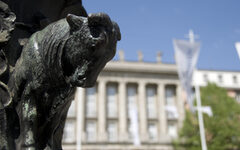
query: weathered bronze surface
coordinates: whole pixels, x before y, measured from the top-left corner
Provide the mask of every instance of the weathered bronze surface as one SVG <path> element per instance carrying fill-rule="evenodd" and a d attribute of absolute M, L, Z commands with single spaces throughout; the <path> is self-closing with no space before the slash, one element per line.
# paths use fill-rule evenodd
<path fill-rule="evenodd" d="M 61 143 L 64 125 L 65 123 L 67 112 L 71 104 L 76 87 L 90 87 L 94 85 L 99 74 L 108 61 L 112 59 L 115 54 L 117 41 L 121 40 L 121 35 L 118 25 L 110 19 L 108 15 L 101 13 L 86 15 L 86 11 L 80 6 L 82 17 L 71 14 L 62 19 L 58 20 L 60 16 L 72 11 L 77 6 L 82 2 L 73 0 L 70 2 L 80 2 L 78 3 L 71 3 L 68 1 L 70 7 L 63 10 L 52 18 L 47 16 L 55 15 L 52 13 L 42 13 L 46 17 L 37 21 L 48 20 L 46 28 L 41 22 L 38 27 L 34 27 L 26 23 L 26 19 L 20 24 L 16 22 L 14 27 L 15 15 L 10 10 L 6 4 L 0 1 L 0 19 L 0 49 L 1 47 L 0 56 L 0 150 L 13 150 L 17 149 L 40 150 L 47 148 L 54 150 L 58 150 L 62 149 Z M 24 18 L 24 14 L 17 14 L 18 11 L 16 11 L 16 21 L 20 18 Z M 15 9 L 12 0 L 6 2 Z M 16 51 L 20 51 L 20 55 L 16 55 Z M 13 49 L 11 44 L 16 45 Z M 22 2 L 29 2 L 26 0 L 22 0 Z M 22 32 L 25 37 L 22 37 Z"/>
<path fill-rule="evenodd" d="M 11 12 L 7 4 L 4 3 L 0 1 L 0 149 L 3 150 L 14 149 L 14 143 L 12 143 L 12 140 L 9 140 L 10 134 L 10 130 L 8 127 L 8 123 L 7 119 L 11 119 L 12 118 L 7 118 L 7 111 L 8 109 L 4 107 L 4 102 L 8 101 L 11 99 L 10 94 L 8 90 L 7 83 L 9 76 L 9 66 L 5 54 L 3 50 L 7 43 L 10 38 L 10 33 L 14 28 L 15 14 Z"/>

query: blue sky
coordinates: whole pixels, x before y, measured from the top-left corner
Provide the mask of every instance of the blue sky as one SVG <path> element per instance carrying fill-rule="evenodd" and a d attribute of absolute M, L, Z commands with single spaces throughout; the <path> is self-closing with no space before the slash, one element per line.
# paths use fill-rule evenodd
<path fill-rule="evenodd" d="M 202 44 L 197 66 L 199 69 L 228 70 L 236 70 L 240 71 L 240 62 L 234 44 L 236 41 L 240 41 L 240 0 L 203 0 L 199 1 L 187 0 L 83 0 L 83 4 L 88 13 L 105 12 L 115 21 L 119 24 L 122 35 L 122 39 L 118 44 L 118 50 L 123 49 L 125 53 L 125 60 L 136 61 L 137 59 L 137 51 L 142 50 L 144 57 L 144 61 L 151 62 L 156 62 L 156 53 L 160 50 L 163 54 L 163 62 L 168 63 L 174 63 L 174 51 L 172 41 L 173 38 L 179 38 L 183 39 L 185 34 L 191 29 L 199 36 L 199 40 Z"/>

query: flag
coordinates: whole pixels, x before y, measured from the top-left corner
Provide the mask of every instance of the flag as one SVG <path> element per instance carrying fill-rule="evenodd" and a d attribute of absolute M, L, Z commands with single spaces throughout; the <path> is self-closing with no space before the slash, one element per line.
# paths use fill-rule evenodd
<path fill-rule="evenodd" d="M 193 111 L 193 100 L 192 87 L 191 82 L 192 84 L 192 79 L 193 71 L 195 70 L 195 66 L 197 62 L 198 57 L 200 48 L 200 43 L 198 42 L 191 42 L 184 40 L 174 40 L 173 42 L 175 53 L 176 61 L 178 72 L 179 77 L 181 82 L 181 84 L 187 95 L 187 101 L 189 105 L 191 110 Z"/>
<path fill-rule="evenodd" d="M 236 42 L 235 45 L 236 49 L 238 53 L 239 58 L 240 60 L 240 42 Z"/>
<path fill-rule="evenodd" d="M 212 110 L 210 106 L 203 106 L 199 108 L 197 108 L 199 112 L 200 111 L 207 114 L 210 118 L 211 116 L 212 118 L 213 114 Z"/>
<path fill-rule="evenodd" d="M 133 141 L 134 145 L 138 146 L 142 143 L 140 143 L 139 134 L 139 130 L 138 117 L 137 108 L 133 106 L 132 107 L 130 110 L 130 120 L 131 122 L 130 131 L 133 137 Z"/>

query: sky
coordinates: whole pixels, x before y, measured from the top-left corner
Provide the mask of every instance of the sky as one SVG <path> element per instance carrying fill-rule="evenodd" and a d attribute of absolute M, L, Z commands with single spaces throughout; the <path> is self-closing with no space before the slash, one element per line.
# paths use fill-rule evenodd
<path fill-rule="evenodd" d="M 191 28 L 199 37 L 197 40 L 201 42 L 201 48 L 197 66 L 198 69 L 220 70 L 240 71 L 240 61 L 235 46 L 235 42 L 240 41 L 240 0 L 181 0 L 82 0 L 84 6 L 88 13 L 92 13 L 103 12 L 108 14 L 120 27 L 122 38 L 117 47 L 118 50 L 123 50 L 125 54 L 125 59 L 129 61 L 137 61 L 137 52 L 141 50 L 144 56 L 143 60 L 147 62 L 156 62 L 156 58 L 157 52 L 161 51 L 163 55 L 162 58 L 163 63 L 175 63 L 174 56 L 173 39 L 185 39 L 185 36 Z M 117 53 L 114 59 L 118 60 L 118 55 Z"/>

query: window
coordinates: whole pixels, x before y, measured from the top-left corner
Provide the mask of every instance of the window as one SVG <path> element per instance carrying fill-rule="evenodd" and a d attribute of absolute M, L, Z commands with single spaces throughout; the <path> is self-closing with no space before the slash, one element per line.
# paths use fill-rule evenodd
<path fill-rule="evenodd" d="M 73 120 L 67 120 L 65 124 L 63 138 L 63 143 L 72 143 L 76 142 L 76 133 L 75 135 L 76 131 L 76 122 Z"/>
<path fill-rule="evenodd" d="M 75 100 L 73 100 L 70 107 L 68 111 L 68 117 L 72 117 L 70 118 L 75 117 L 76 117 L 76 111 Z"/>
<path fill-rule="evenodd" d="M 96 93 L 96 87 L 92 87 L 94 88 L 87 88 L 86 91 L 86 113 L 87 117 L 96 117 L 96 102 L 97 98 Z"/>
<path fill-rule="evenodd" d="M 152 122 L 148 124 L 148 130 L 149 136 L 149 140 L 153 141 L 157 141 L 158 137 L 158 132 L 157 123 L 153 122 Z"/>
<path fill-rule="evenodd" d="M 117 116 L 117 111 L 118 113 L 117 106 L 117 86 L 115 84 L 111 84 L 107 86 L 107 113 L 108 117 L 116 118 Z"/>
<path fill-rule="evenodd" d="M 146 88 L 146 96 L 147 108 L 148 118 L 148 122 L 147 124 L 148 126 L 149 140 L 153 142 L 156 141 L 157 141 L 158 137 L 157 118 L 157 99 L 156 86 L 154 85 L 148 85 Z"/>
<path fill-rule="evenodd" d="M 157 112 L 156 105 L 157 107 L 156 98 L 156 87 L 154 86 L 148 86 L 146 90 L 147 96 L 147 105 L 148 117 L 151 118 L 156 118 L 157 116 Z"/>
<path fill-rule="evenodd" d="M 111 142 L 116 142 L 117 141 L 118 133 L 117 122 L 113 121 L 110 121 L 109 120 L 107 129 L 108 133 L 108 140 Z"/>
<path fill-rule="evenodd" d="M 176 90 L 175 86 L 171 85 L 170 85 L 166 87 L 166 95 L 165 93 L 166 99 L 166 105 L 165 107 L 167 115 L 167 118 L 171 120 L 172 119 L 177 119 L 178 117 L 178 111 L 176 105 Z"/>
<path fill-rule="evenodd" d="M 166 94 L 165 92 L 166 96 L 165 94 L 166 98 L 166 105 L 171 106 L 175 106 L 175 88 L 173 86 L 170 86 L 166 87 Z"/>
<path fill-rule="evenodd" d="M 86 124 L 86 132 L 87 140 L 88 142 L 92 142 L 96 141 L 96 131 L 97 133 L 96 126 L 96 122 L 94 121 L 87 121 Z"/>
<path fill-rule="evenodd" d="M 168 125 L 168 135 L 173 138 L 176 138 L 177 136 L 177 126 L 175 122 L 169 122 Z"/>
<path fill-rule="evenodd" d="M 118 98 L 117 91 L 118 93 L 117 84 L 111 83 L 107 85 L 107 118 L 108 116 L 107 122 L 107 126 L 108 138 L 109 142 L 116 142 L 118 138 L 118 125 L 117 127 L 118 119 Z"/>
<path fill-rule="evenodd" d="M 166 106 L 165 108 L 167 112 L 167 118 L 171 120 L 172 119 L 177 119 L 179 117 L 178 112 L 176 106 Z"/>
<path fill-rule="evenodd" d="M 218 75 L 218 79 L 219 83 L 222 83 L 223 82 L 223 78 L 222 75 Z"/>
<path fill-rule="evenodd" d="M 240 92 L 238 92 L 240 91 L 236 92 L 236 94 L 235 98 L 238 103 L 240 103 Z"/>
<path fill-rule="evenodd" d="M 133 85 L 129 85 L 127 88 L 127 101 L 128 105 L 127 103 L 128 113 L 128 117 L 130 117 L 130 114 L 131 110 L 136 109 L 137 109 L 137 91 L 136 86 Z"/>
<path fill-rule="evenodd" d="M 233 83 L 236 84 L 238 83 L 237 75 L 236 77 L 234 74 L 233 79 Z"/>
<path fill-rule="evenodd" d="M 208 81 L 208 75 L 206 74 L 204 74 L 203 77 L 204 82 L 207 83 Z"/>

